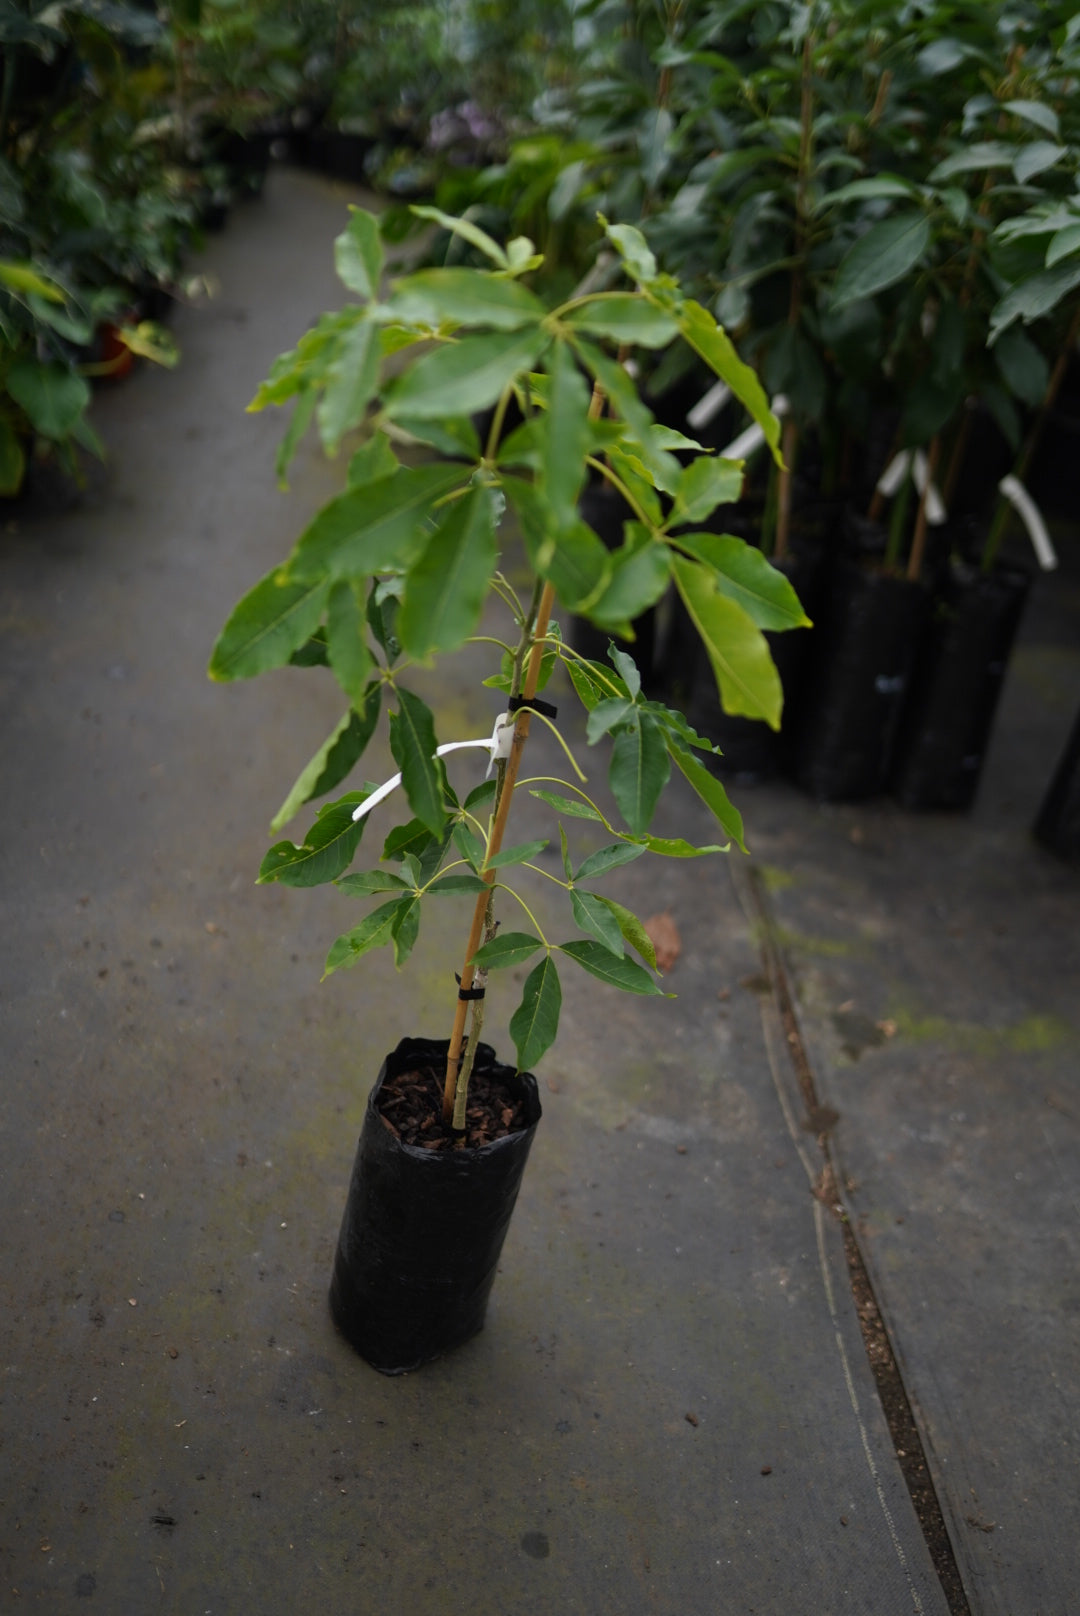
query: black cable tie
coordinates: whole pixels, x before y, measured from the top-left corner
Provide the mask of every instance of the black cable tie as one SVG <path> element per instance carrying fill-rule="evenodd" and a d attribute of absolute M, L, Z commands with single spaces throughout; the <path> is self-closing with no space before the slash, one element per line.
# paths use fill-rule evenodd
<path fill-rule="evenodd" d="M 512 714 L 523 708 L 535 712 L 552 720 L 557 718 L 558 706 L 536 698 L 527 699 L 521 696 L 511 696 L 508 701 L 508 712 Z"/>
<path fill-rule="evenodd" d="M 458 984 L 458 999 L 462 1001 L 480 1000 L 484 998 L 486 994 L 486 987 L 482 986 L 478 988 L 474 987 L 466 990 L 461 987 L 461 977 L 455 972 L 455 979 Z"/>

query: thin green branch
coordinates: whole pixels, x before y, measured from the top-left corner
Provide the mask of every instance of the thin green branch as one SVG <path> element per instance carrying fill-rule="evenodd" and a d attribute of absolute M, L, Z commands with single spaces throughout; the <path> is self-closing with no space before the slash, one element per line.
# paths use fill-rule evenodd
<path fill-rule="evenodd" d="M 588 777 L 579 767 L 567 743 L 554 723 L 545 714 L 533 709 L 532 714 L 533 718 L 539 718 L 551 731 L 559 742 L 571 765 L 580 780 L 585 781 Z"/>
<path fill-rule="evenodd" d="M 511 894 L 526 912 L 545 947 L 549 952 L 552 948 L 528 904 L 514 888 L 504 883 L 496 882 L 492 884 L 496 889 L 505 891 Z"/>

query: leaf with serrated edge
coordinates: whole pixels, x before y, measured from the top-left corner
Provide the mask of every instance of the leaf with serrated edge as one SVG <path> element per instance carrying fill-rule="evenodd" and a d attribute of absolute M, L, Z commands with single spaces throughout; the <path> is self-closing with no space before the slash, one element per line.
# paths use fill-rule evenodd
<path fill-rule="evenodd" d="M 574 919 L 579 928 L 587 933 L 613 954 L 620 957 L 624 954 L 623 934 L 616 918 L 602 898 L 594 894 L 573 890 L 570 894 Z"/>
<path fill-rule="evenodd" d="M 642 834 L 647 831 L 660 796 L 670 776 L 670 765 L 664 733 L 656 720 L 646 713 L 639 711 L 634 722 L 615 735 L 609 770 L 609 784 L 625 822 L 633 833 Z"/>
<path fill-rule="evenodd" d="M 493 405 L 513 378 L 531 369 L 550 341 L 548 334 L 536 324 L 517 331 L 468 336 L 425 353 L 413 366 L 384 390 L 384 410 L 389 418 L 407 417 L 420 421 L 452 414 L 471 414 Z"/>
<path fill-rule="evenodd" d="M 365 637 L 366 619 L 366 600 L 359 596 L 356 584 L 351 580 L 340 580 L 331 587 L 327 612 L 327 649 L 329 663 L 340 686 L 353 702 L 359 705 L 363 700 L 374 665 Z"/>
<path fill-rule="evenodd" d="M 398 632 L 406 651 L 422 660 L 435 653 L 456 650 L 477 627 L 498 557 L 494 493 L 490 488 L 475 487 L 445 508 L 426 548 L 407 576 L 402 609 L 398 621 Z"/>
<path fill-rule="evenodd" d="M 590 940 L 575 940 L 558 945 L 559 950 L 573 959 L 587 971 L 608 985 L 629 992 L 645 996 L 662 996 L 664 992 L 644 969 L 625 955 L 618 958 L 600 943 Z"/>
<path fill-rule="evenodd" d="M 603 822 L 602 817 L 591 805 L 579 800 L 569 798 L 542 790 L 532 790 L 529 794 L 542 800 L 560 812 L 573 817 L 599 822 Z"/>
<path fill-rule="evenodd" d="M 605 905 L 613 914 L 624 939 L 637 950 L 653 970 L 657 969 L 655 948 L 641 920 L 629 910 L 614 900 L 606 896 L 597 898 L 597 901 Z"/>
<path fill-rule="evenodd" d="M 723 786 L 709 770 L 688 750 L 668 739 L 669 750 L 674 762 L 726 832 L 743 852 L 747 852 L 741 815 L 728 798 Z"/>
<path fill-rule="evenodd" d="M 763 630 L 778 631 L 812 626 L 790 582 L 757 548 L 734 536 L 708 533 L 679 534 L 674 542 L 714 571 L 718 590 L 743 607 L 749 617 Z"/>
<path fill-rule="evenodd" d="M 524 1070 L 532 1067 L 556 1040 L 562 1000 L 561 987 L 553 958 L 549 955 L 535 967 L 525 981 L 521 1003 L 511 1019 L 509 1029 L 516 1048 L 518 1068 Z"/>
<path fill-rule="evenodd" d="M 406 891 L 409 885 L 406 881 L 388 871 L 374 870 L 345 875 L 335 883 L 339 890 L 350 896 L 365 897 L 379 891 Z"/>
<path fill-rule="evenodd" d="M 363 577 L 408 566 L 422 548 L 427 517 L 433 502 L 468 480 L 468 467 L 437 463 L 401 469 L 393 475 L 343 493 L 324 506 L 300 537 L 283 570 L 291 585 L 349 576 Z"/>
<path fill-rule="evenodd" d="M 487 859 L 486 869 L 499 869 L 525 862 L 535 857 L 548 846 L 548 839 L 527 842 L 504 850 Z"/>
<path fill-rule="evenodd" d="M 645 846 L 632 842 L 623 841 L 610 844 L 589 855 L 578 869 L 574 878 L 576 883 L 586 879 L 595 879 L 609 870 L 633 861 L 646 851 Z"/>
<path fill-rule="evenodd" d="M 256 584 L 233 609 L 214 648 L 208 671 L 212 680 L 223 681 L 252 677 L 271 668 L 285 665 L 293 653 L 311 637 L 318 626 L 327 598 L 328 586 L 324 580 L 301 582 L 286 581 L 280 569 L 275 569 Z"/>
<path fill-rule="evenodd" d="M 391 750 L 401 772 L 403 784 L 411 809 L 435 836 L 441 834 L 446 817 L 443 801 L 441 774 L 436 757 L 436 739 L 432 714 L 424 702 L 411 692 L 398 687 L 396 693 L 400 710 L 390 716 L 390 740 Z"/>
<path fill-rule="evenodd" d="M 421 912 L 421 898 L 417 895 L 413 895 L 406 901 L 402 901 L 399 908 L 399 913 L 393 922 L 391 928 L 395 957 L 395 967 L 399 969 L 407 961 L 418 936 Z"/>
<path fill-rule="evenodd" d="M 476 968 L 491 969 L 511 968 L 521 963 L 544 946 L 541 940 L 529 934 L 513 932 L 501 933 L 478 949 L 471 962 Z"/>
<path fill-rule="evenodd" d="M 329 951 L 324 968 L 323 980 L 339 968 L 355 964 L 361 957 L 372 949 L 389 943 L 392 939 L 392 928 L 403 902 L 411 902 L 411 899 L 394 899 L 377 907 L 354 929 L 338 938 Z"/>
<path fill-rule="evenodd" d="M 340 338 L 337 355 L 328 371 L 326 386 L 317 411 L 320 433 L 325 451 L 331 458 L 336 454 L 343 436 L 360 425 L 378 386 L 380 357 L 376 328 L 364 320 Z"/>
<path fill-rule="evenodd" d="M 264 856 L 258 878 L 259 883 L 279 881 L 288 886 L 307 887 L 334 881 L 346 870 L 354 855 L 366 824 L 366 817 L 354 822 L 353 811 L 371 792 L 350 792 L 336 802 L 321 807 L 301 846 L 285 841 L 273 845 Z"/>
<path fill-rule="evenodd" d="M 369 301 L 377 296 L 382 267 L 383 256 L 377 219 L 369 212 L 350 205 L 350 219 L 346 229 L 335 241 L 335 267 L 339 277 L 347 288 Z"/>
<path fill-rule="evenodd" d="M 350 709 L 298 777 L 284 802 L 271 822 L 270 830 L 277 832 L 287 823 L 304 803 L 333 789 L 345 778 L 366 748 L 378 720 L 381 686 L 373 682 L 360 709 Z"/>
<path fill-rule="evenodd" d="M 434 882 L 428 889 L 429 893 L 443 895 L 478 894 L 489 890 L 488 884 L 475 875 L 467 874 L 449 874 Z"/>

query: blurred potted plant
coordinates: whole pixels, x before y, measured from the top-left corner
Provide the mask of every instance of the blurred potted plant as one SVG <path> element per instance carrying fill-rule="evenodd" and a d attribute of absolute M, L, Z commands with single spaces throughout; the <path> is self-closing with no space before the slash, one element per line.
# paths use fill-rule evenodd
<path fill-rule="evenodd" d="M 561 1002 L 559 962 L 632 994 L 658 994 L 652 947 L 638 919 L 591 888 L 607 872 L 648 853 L 683 859 L 721 850 L 651 833 L 652 814 L 675 766 L 709 807 L 727 839 L 742 843 L 741 819 L 697 755 L 711 750 L 678 713 L 644 695 L 633 659 L 613 643 L 607 663 L 588 660 L 564 643 L 552 612 L 581 611 L 616 636 L 674 581 L 702 637 L 729 704 L 778 724 L 781 694 L 761 627 L 778 608 L 798 616 L 789 584 L 754 550 L 693 529 L 739 490 L 741 467 L 704 454 L 681 466 L 672 453 L 685 440 L 655 423 L 614 353 L 626 340 L 656 344 L 680 336 L 734 389 L 777 450 L 779 430 L 757 381 L 711 316 L 660 271 L 638 231 L 608 227 L 629 285 L 548 305 L 525 281 L 540 267 L 531 241 L 515 237 L 504 249 L 468 220 L 439 219 L 480 253 L 487 266 L 421 269 L 382 291 L 383 253 L 376 219 L 357 209 L 336 246 L 338 271 L 357 301 L 322 319 L 272 369 L 251 407 L 297 401 L 278 467 L 281 471 L 313 417 L 330 453 L 356 428 L 365 436 L 349 462 L 348 487 L 312 520 L 293 549 L 234 609 L 213 652 L 210 675 L 227 681 L 288 664 L 329 666 L 350 701 L 341 722 L 308 763 L 273 822 L 280 829 L 305 802 L 340 787 L 373 736 L 385 695 L 398 776 L 377 788 L 367 783 L 322 807 L 302 842 L 278 841 L 265 856 L 259 879 L 303 887 L 333 880 L 347 897 L 377 905 L 330 947 L 327 975 L 386 945 L 405 964 L 427 900 L 463 898 L 473 910 L 459 959 L 447 961 L 449 1038 L 406 1038 L 386 1061 L 370 1097 L 336 1259 L 330 1305 L 340 1330 L 377 1369 L 398 1373 L 448 1349 L 480 1329 L 497 1256 L 540 1109 L 530 1069 L 556 1038 Z M 409 685 L 408 671 L 478 640 L 502 652 L 489 683 L 506 694 L 491 739 L 438 742 L 433 714 Z M 611 739 L 609 782 L 623 825 L 595 803 L 562 735 L 572 778 L 518 778 L 531 722 L 554 728 L 555 712 L 538 694 L 559 665 L 586 711 L 589 744 Z M 579 937 L 553 942 L 512 882 L 547 843 L 507 844 L 504 832 L 516 790 L 540 797 L 557 816 L 564 875 L 544 871 L 563 892 Z M 489 973 L 533 961 L 509 1027 L 516 1059 L 502 1065 L 481 1038 Z M 616 483 L 636 515 L 613 553 L 578 516 L 577 500 L 590 468 Z M 401 786 L 410 815 L 387 833 L 377 867 L 348 873 L 373 811 Z M 517 517 L 533 581 L 520 593 L 498 568 L 503 511 Z M 444 759 L 468 747 L 488 754 L 496 775 L 459 796 Z M 573 856 L 565 824 L 598 826 L 610 840 L 584 857 Z M 525 929 L 501 929 L 494 902 L 507 896 L 525 915 Z M 431 451 L 419 464 L 402 464 L 394 448 L 403 434 Z M 495 406 L 486 444 L 478 441 L 471 417 Z M 523 424 L 503 439 L 500 422 L 516 398 Z M 486 606 L 506 614 L 508 630 L 480 622 Z"/>

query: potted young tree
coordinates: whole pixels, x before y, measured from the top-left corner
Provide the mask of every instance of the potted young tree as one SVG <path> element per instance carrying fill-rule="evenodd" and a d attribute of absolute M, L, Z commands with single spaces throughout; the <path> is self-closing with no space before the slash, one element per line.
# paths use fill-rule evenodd
<path fill-rule="evenodd" d="M 472 906 L 459 957 L 447 963 L 447 1037 L 405 1039 L 386 1060 L 371 1094 L 338 1249 L 331 1298 L 335 1322 L 360 1353 L 384 1373 L 411 1369 L 479 1330 L 494 1268 L 540 1109 L 530 1070 L 556 1038 L 561 1000 L 559 965 L 571 965 L 624 992 L 658 994 L 654 953 L 640 921 L 592 887 L 606 872 L 646 854 L 684 859 L 723 850 L 653 835 L 649 825 L 674 764 L 713 812 L 727 841 L 742 844 L 742 820 L 696 753 L 712 750 L 676 712 L 644 696 L 632 657 L 612 643 L 608 662 L 591 661 L 563 642 L 553 611 L 579 612 L 616 637 L 673 582 L 704 643 L 728 707 L 778 724 L 781 692 L 762 629 L 801 615 L 788 582 L 749 546 L 696 529 L 720 503 L 738 496 L 742 467 L 706 454 L 680 465 L 681 435 L 656 425 L 615 353 L 625 343 L 659 347 L 679 335 L 727 382 L 778 448 L 779 429 L 758 383 L 713 318 L 663 273 L 635 228 L 606 227 L 629 285 L 549 306 L 525 281 L 541 267 L 530 240 L 518 237 L 504 248 L 467 221 L 438 217 L 484 255 L 489 267 L 422 269 L 382 290 L 383 252 L 376 218 L 357 209 L 336 245 L 337 271 L 357 301 L 322 319 L 274 367 L 251 407 L 297 401 L 279 461 L 281 471 L 313 416 L 330 452 L 355 428 L 365 435 L 349 463 L 348 485 L 303 531 L 292 552 L 235 607 L 212 654 L 211 676 L 230 681 L 287 664 L 328 666 L 349 698 L 345 714 L 296 782 L 273 825 L 339 786 L 364 752 L 386 700 L 391 748 L 401 773 L 380 787 L 354 788 L 321 808 L 302 842 L 279 841 L 267 852 L 258 879 L 300 887 L 326 882 L 375 907 L 329 948 L 328 976 L 387 944 L 401 966 L 413 948 L 425 902 L 449 898 Z M 531 724 L 557 716 L 538 694 L 558 665 L 587 712 L 587 741 L 611 741 L 609 781 L 622 824 L 594 801 L 581 777 L 528 782 L 557 817 L 567 903 L 579 936 L 553 943 L 516 892 L 526 927 L 500 930 L 494 905 L 547 843 L 508 844 L 505 834 Z M 502 658 L 488 681 L 506 695 L 490 741 L 438 740 L 432 712 L 409 685 L 408 672 L 474 641 L 487 603 L 505 610 L 512 628 L 492 639 Z M 516 1058 L 503 1065 L 481 1038 L 487 973 L 532 961 L 509 1030 Z M 578 515 L 578 496 L 591 469 L 616 485 L 632 510 L 621 545 L 611 552 Z M 409 809 L 388 833 L 376 866 L 348 873 L 367 826 L 400 785 Z M 498 567 L 504 511 L 516 517 L 534 581 L 521 594 Z M 443 759 L 468 746 L 488 750 L 495 776 L 459 797 Z M 610 839 L 583 859 L 574 859 L 563 821 L 600 825 Z M 419 463 L 402 464 L 396 448 L 404 440 L 427 447 Z M 471 418 L 495 407 L 487 442 L 480 443 Z M 505 438 L 500 426 L 513 399 L 523 423 Z"/>

